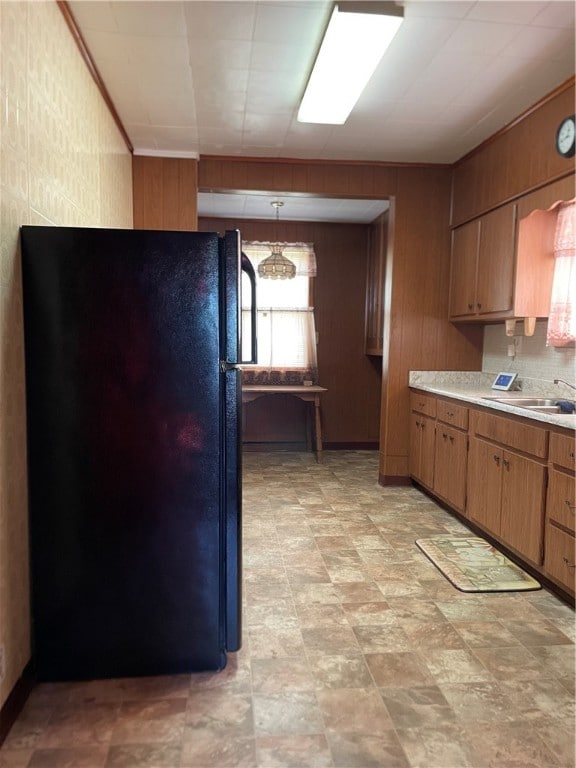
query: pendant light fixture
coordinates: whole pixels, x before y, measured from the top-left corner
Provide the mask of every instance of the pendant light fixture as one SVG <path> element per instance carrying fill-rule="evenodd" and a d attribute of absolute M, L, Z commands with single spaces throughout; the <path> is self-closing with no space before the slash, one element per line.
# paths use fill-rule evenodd
<path fill-rule="evenodd" d="M 258 267 L 258 273 L 261 278 L 280 279 L 291 279 L 295 277 L 296 273 L 296 265 L 282 254 L 282 245 L 279 241 L 271 244 L 272 248 L 270 256 L 261 262 Z M 285 204 L 281 201 L 274 201 L 270 204 L 275 208 L 276 218 L 276 237 L 278 235 L 279 209 Z"/>

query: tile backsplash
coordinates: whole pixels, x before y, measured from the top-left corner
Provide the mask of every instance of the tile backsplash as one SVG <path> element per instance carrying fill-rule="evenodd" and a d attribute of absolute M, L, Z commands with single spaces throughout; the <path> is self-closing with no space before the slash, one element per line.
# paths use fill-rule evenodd
<path fill-rule="evenodd" d="M 556 378 L 561 378 L 574 383 L 576 379 L 576 372 L 575 368 L 576 356 L 574 347 L 568 348 L 555 348 L 546 346 L 547 320 L 541 320 L 536 323 L 535 334 L 531 337 L 523 335 L 523 324 L 518 321 L 514 338 L 506 336 L 504 323 L 486 326 L 484 333 L 484 341 L 482 370 L 486 372 L 508 371 L 517 373 L 521 376 L 551 381 Z M 516 357 L 508 357 L 508 347 L 515 342 Z"/>
<path fill-rule="evenodd" d="M 0 640 L 4 661 L 0 684 L 0 707 L 4 702 L 30 658 L 30 637 L 25 430 L 24 367 L 21 288 L 18 243 L 21 224 L 132 227 L 132 158 L 77 48 L 55 0 L 39 2 L 0 2 L 0 459 Z"/>

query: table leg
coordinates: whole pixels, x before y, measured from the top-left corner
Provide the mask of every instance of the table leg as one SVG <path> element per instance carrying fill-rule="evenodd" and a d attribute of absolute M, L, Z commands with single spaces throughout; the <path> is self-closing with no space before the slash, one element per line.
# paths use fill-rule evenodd
<path fill-rule="evenodd" d="M 320 406 L 320 399 L 317 395 L 314 402 L 315 410 L 315 428 L 316 450 L 316 457 L 318 463 L 322 463 L 322 434 L 321 429 Z"/>

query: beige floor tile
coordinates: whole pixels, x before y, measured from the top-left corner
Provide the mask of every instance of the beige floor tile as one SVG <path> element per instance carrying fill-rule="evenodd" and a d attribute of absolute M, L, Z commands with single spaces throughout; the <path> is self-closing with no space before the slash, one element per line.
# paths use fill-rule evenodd
<path fill-rule="evenodd" d="M 436 686 L 428 686 L 424 687 L 404 688 L 381 688 L 380 693 L 393 722 L 396 728 L 401 729 L 440 726 L 446 723 L 453 723 L 456 719 L 456 715 L 440 688 Z"/>
<path fill-rule="evenodd" d="M 557 759 L 536 731 L 530 724 L 518 723 L 483 723 L 466 726 L 470 743 L 482 761 L 480 764 L 489 768 L 553 768 L 560 765 Z"/>
<path fill-rule="evenodd" d="M 409 763 L 394 730 L 389 730 L 377 734 L 334 732 L 328 732 L 328 738 L 334 761 L 334 766 L 341 768 L 409 768 Z"/>
<path fill-rule="evenodd" d="M 393 727 L 392 721 L 379 693 L 374 689 L 322 689 L 317 692 L 318 702 L 328 731 L 374 735 L 388 730 Z"/>
<path fill-rule="evenodd" d="M 414 687 L 428 686 L 436 683 L 434 677 L 428 668 L 423 658 L 416 652 L 388 652 L 377 654 L 366 654 L 366 661 L 376 684 L 379 687 L 403 687 L 407 688 Z"/>
<path fill-rule="evenodd" d="M 306 657 L 296 657 L 292 658 L 276 658 L 252 659 L 252 686 L 255 693 L 267 694 L 294 691 L 307 691 L 314 690 L 316 685 L 312 666 Z"/>
<path fill-rule="evenodd" d="M 176 765 L 180 768 L 255 768 L 258 764 L 256 757 L 256 746 L 254 737 L 228 736 L 223 738 L 221 734 L 216 734 L 200 729 L 194 732 L 194 738 L 184 742 L 182 749 L 180 760 Z"/>
<path fill-rule="evenodd" d="M 362 654 L 350 652 L 335 654 L 323 653 L 309 654 L 309 662 L 315 682 L 315 688 L 322 688 L 347 689 L 354 688 L 365 689 L 373 686 L 373 681 Z"/>
<path fill-rule="evenodd" d="M 258 760 L 258 765 L 268 768 L 329 768 L 333 765 L 331 753 L 327 743 L 326 738 L 323 734 L 303 735 L 294 736 L 259 736 L 256 741 Z"/>
<path fill-rule="evenodd" d="M 254 694 L 253 698 L 254 706 L 254 726 L 257 737 L 263 736 L 305 734 L 322 734 L 324 729 L 321 713 L 315 694 L 311 692 L 286 692 L 275 694 Z"/>

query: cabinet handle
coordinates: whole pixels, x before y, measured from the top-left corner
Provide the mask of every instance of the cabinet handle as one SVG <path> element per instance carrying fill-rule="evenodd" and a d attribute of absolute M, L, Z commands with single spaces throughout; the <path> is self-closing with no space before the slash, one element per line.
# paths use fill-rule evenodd
<path fill-rule="evenodd" d="M 449 439 L 452 444 L 454 442 L 454 438 L 453 436 L 449 436 Z"/>
<path fill-rule="evenodd" d="M 447 435 L 446 433 L 442 433 L 442 436 L 444 440 L 446 440 L 448 436 Z"/>
<path fill-rule="evenodd" d="M 503 459 L 503 464 L 508 470 L 510 466 L 510 464 L 509 460 Z"/>
<path fill-rule="evenodd" d="M 477 304 L 477 308 L 480 309 L 482 308 L 482 304 L 478 302 Z"/>
<path fill-rule="evenodd" d="M 472 303 L 468 303 L 468 309 L 471 310 L 473 309 L 473 305 Z"/>
<path fill-rule="evenodd" d="M 572 569 L 576 568 L 576 564 L 570 564 L 569 560 L 565 557 L 563 557 L 563 560 L 567 567 Z"/>
<path fill-rule="evenodd" d="M 493 458 L 497 465 L 501 464 L 500 463 L 500 458 L 497 454 L 493 455 Z"/>
<path fill-rule="evenodd" d="M 569 458 L 574 459 L 575 457 L 575 452 L 573 451 L 569 453 Z"/>
<path fill-rule="evenodd" d="M 565 504 L 569 509 L 573 511 L 576 510 L 576 505 L 573 504 L 569 501 L 571 500 L 565 500 Z"/>
<path fill-rule="evenodd" d="M 454 413 L 452 412 L 447 412 L 447 416 L 448 418 L 452 418 L 454 417 Z"/>

